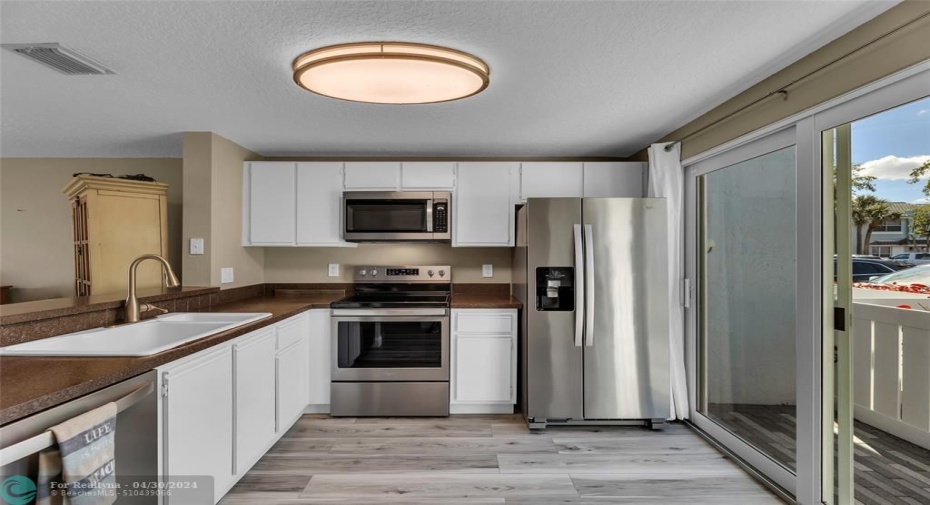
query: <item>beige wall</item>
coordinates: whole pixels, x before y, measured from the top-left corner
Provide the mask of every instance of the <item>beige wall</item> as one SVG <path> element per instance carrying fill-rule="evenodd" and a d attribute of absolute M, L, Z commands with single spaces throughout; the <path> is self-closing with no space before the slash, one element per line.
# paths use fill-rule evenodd
<path fill-rule="evenodd" d="M 930 58 L 930 17 L 925 17 L 808 79 L 788 87 L 788 99 L 771 98 L 683 142 L 682 158 L 688 158 L 743 135 L 839 96 Z M 663 137 L 662 141 L 678 140 L 770 93 L 780 89 L 803 76 L 899 27 L 917 19 L 930 12 L 930 1 L 905 1 L 798 61 L 710 111 L 706 114 Z M 645 150 L 636 154 L 632 159 L 647 160 Z"/>
<path fill-rule="evenodd" d="M 71 233 L 70 201 L 60 192 L 71 179 L 74 173 L 85 172 L 121 175 L 142 173 L 168 185 L 169 261 L 179 274 L 184 275 L 181 258 L 182 204 L 183 197 L 182 160 L 175 158 L 1 158 L 0 163 L 0 283 L 14 286 L 13 294 L 14 302 L 49 298 L 73 296 L 73 259 Z"/>
<path fill-rule="evenodd" d="M 265 253 L 265 283 L 285 283 L 352 282 L 352 265 L 414 265 L 447 264 L 453 266 L 453 281 L 459 283 L 511 283 L 511 248 L 454 248 L 446 244 L 360 244 L 358 248 L 266 248 Z M 328 263 L 340 263 L 340 278 L 327 277 Z M 481 278 L 481 268 L 484 263 L 492 264 L 494 268 L 494 278 Z"/>
<path fill-rule="evenodd" d="M 242 192 L 242 165 L 244 161 L 262 159 L 258 155 L 225 138 L 210 132 L 185 132 L 183 138 L 184 178 L 186 191 L 184 195 L 183 262 L 187 276 L 182 282 L 187 285 L 219 286 L 225 288 L 244 286 L 264 282 L 264 250 L 260 248 L 242 248 L 241 243 Z M 204 255 L 189 255 L 189 242 L 191 238 L 204 238 Z M 220 284 L 220 268 L 233 267 L 235 279 L 233 283 Z"/>

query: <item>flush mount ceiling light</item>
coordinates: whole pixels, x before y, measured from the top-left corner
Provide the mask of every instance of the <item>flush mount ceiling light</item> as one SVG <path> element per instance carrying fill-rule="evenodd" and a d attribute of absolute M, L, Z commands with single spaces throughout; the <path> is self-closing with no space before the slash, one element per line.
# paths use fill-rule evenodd
<path fill-rule="evenodd" d="M 489 85 L 489 68 L 483 61 L 466 53 L 437 46 L 412 43 L 367 42 L 329 46 L 310 51 L 299 56 L 293 62 L 294 80 L 300 87 L 327 97 L 360 102 L 394 104 L 417 104 L 443 102 L 465 98 L 483 91 Z"/>

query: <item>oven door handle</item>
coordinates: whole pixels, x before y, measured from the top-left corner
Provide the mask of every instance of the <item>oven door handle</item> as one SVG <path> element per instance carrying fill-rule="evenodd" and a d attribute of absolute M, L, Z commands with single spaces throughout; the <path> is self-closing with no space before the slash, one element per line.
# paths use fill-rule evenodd
<path fill-rule="evenodd" d="M 390 317 L 395 316 L 399 317 L 422 316 L 449 316 L 449 310 L 444 308 L 424 309 L 414 309 L 393 308 L 389 309 L 332 309 L 332 317 L 360 317 L 383 316 Z"/>

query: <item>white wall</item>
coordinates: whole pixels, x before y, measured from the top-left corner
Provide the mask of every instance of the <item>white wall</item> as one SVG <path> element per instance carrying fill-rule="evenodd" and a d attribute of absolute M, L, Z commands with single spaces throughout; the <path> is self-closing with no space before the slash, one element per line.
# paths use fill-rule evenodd
<path fill-rule="evenodd" d="M 168 184 L 169 262 L 182 278 L 184 273 L 181 268 L 181 226 L 183 191 L 181 159 L 173 158 L 1 158 L 0 163 L 0 283 L 13 286 L 13 302 L 73 296 L 73 271 L 72 232 L 70 202 L 61 191 L 72 178 L 73 173 L 85 172 L 121 175 L 142 173 Z"/>

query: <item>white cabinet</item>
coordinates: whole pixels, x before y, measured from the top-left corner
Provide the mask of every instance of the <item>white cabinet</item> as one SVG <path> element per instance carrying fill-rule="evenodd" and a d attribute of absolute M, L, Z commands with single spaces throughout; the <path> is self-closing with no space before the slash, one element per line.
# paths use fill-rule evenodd
<path fill-rule="evenodd" d="M 342 241 L 343 164 L 339 162 L 301 162 L 297 164 L 296 242 L 298 246 L 355 246 Z"/>
<path fill-rule="evenodd" d="M 295 184 L 295 163 L 285 162 L 251 162 L 245 164 L 244 172 L 243 217 L 243 245 L 292 245 L 295 240 L 296 199 Z"/>
<path fill-rule="evenodd" d="M 452 190 L 455 184 L 455 168 L 456 164 L 453 162 L 402 162 L 401 184 L 402 190 L 409 190 L 413 191 L 420 190 Z"/>
<path fill-rule="evenodd" d="M 521 170 L 521 200 L 524 201 L 528 198 L 553 198 L 557 197 L 574 198 L 579 198 L 583 196 L 583 163 L 579 162 L 523 162 Z"/>
<path fill-rule="evenodd" d="M 480 413 L 512 413 L 516 401 L 517 327 L 517 309 L 488 310 L 484 309 L 453 309 L 452 314 L 453 324 L 451 341 L 450 412 L 455 414 Z"/>
<path fill-rule="evenodd" d="M 514 206 L 519 184 L 519 163 L 509 162 L 465 162 L 458 164 L 456 190 L 454 195 L 453 224 L 453 236 L 452 245 L 460 247 L 508 247 L 514 245 L 514 223 L 515 211 Z"/>
<path fill-rule="evenodd" d="M 284 434 L 302 414 L 308 403 L 309 354 L 308 350 L 309 324 L 308 314 L 304 313 L 277 324 L 277 352 L 275 360 L 276 375 L 275 394 L 277 401 L 276 417 L 277 421 L 276 431 L 280 435 Z"/>
<path fill-rule="evenodd" d="M 205 475 L 214 477 L 214 502 L 218 501 L 233 484 L 233 360 L 230 346 L 222 346 L 217 349 L 211 349 L 159 368 L 162 393 L 160 405 L 161 419 L 162 473 L 167 476 L 178 476 Z"/>
<path fill-rule="evenodd" d="M 330 311 L 326 309 L 315 309 L 308 312 L 309 319 L 308 352 L 309 365 L 308 376 L 308 410 L 312 412 L 329 413 L 330 409 L 330 391 L 332 372 L 332 344 Z"/>
<path fill-rule="evenodd" d="M 344 186 L 346 190 L 354 191 L 358 190 L 369 191 L 396 191 L 400 190 L 401 172 L 401 162 L 345 162 L 345 173 Z"/>
<path fill-rule="evenodd" d="M 263 455 L 275 438 L 275 396 L 271 393 L 275 387 L 275 328 L 265 328 L 236 341 L 233 347 L 235 378 L 235 465 L 237 474 L 242 475 Z"/>
<path fill-rule="evenodd" d="M 584 197 L 624 197 L 639 198 L 645 196 L 645 185 L 647 164 L 643 162 L 584 162 Z"/>

